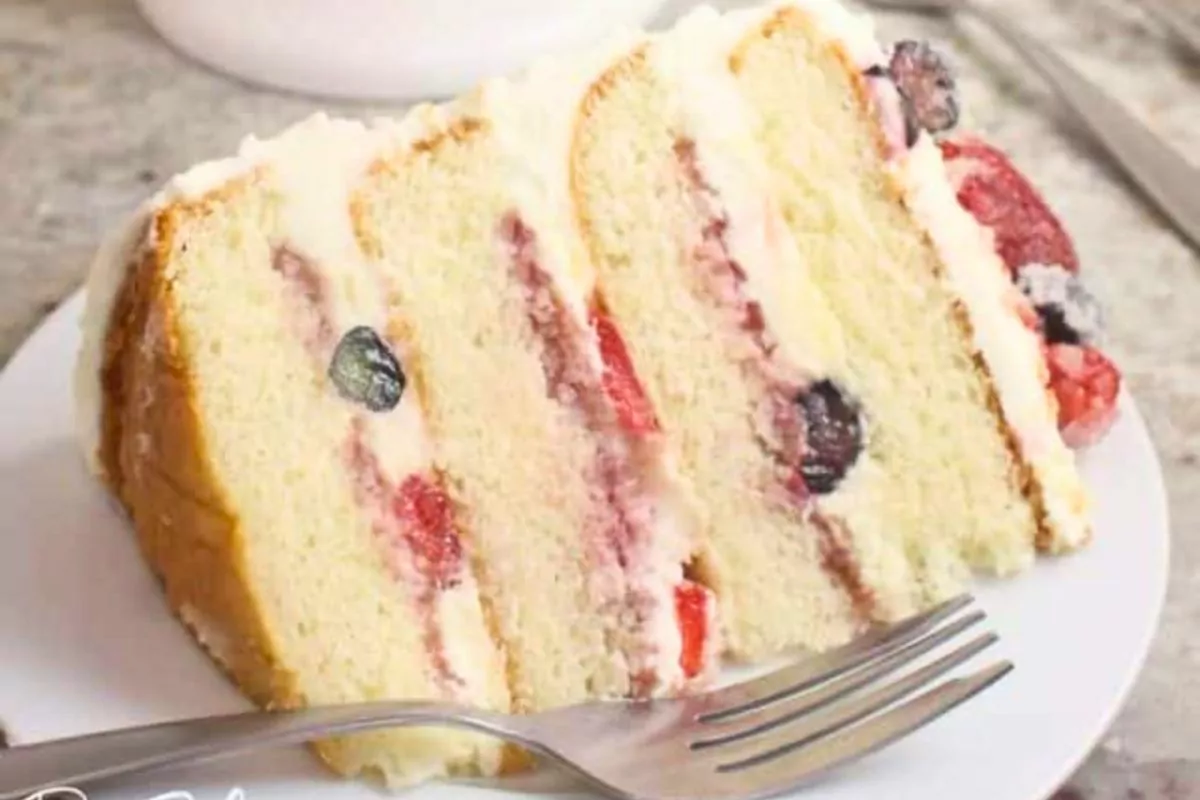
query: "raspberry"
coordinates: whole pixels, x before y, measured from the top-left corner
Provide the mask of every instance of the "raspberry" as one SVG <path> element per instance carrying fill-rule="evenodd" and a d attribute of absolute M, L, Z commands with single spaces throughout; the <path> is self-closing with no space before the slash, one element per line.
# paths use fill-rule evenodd
<path fill-rule="evenodd" d="M 637 377 L 624 342 L 611 318 L 596 304 L 592 304 L 589 313 L 589 321 L 597 337 L 603 368 L 602 382 L 605 391 L 614 405 L 619 422 L 629 432 L 636 435 L 644 435 L 659 430 L 659 425 L 652 407 Z"/>
<path fill-rule="evenodd" d="M 1116 404 L 1121 382 L 1119 371 L 1099 350 L 1091 347 L 1067 344 L 1052 344 L 1045 348 L 1050 375 L 1049 384 L 1057 399 L 1059 407 L 1058 425 L 1065 442 L 1072 448 L 1082 448 L 1097 443 L 1112 426 L 1116 418 Z"/>
<path fill-rule="evenodd" d="M 707 590 L 697 583 L 686 580 L 675 588 L 675 608 L 682 639 L 682 645 L 679 663 L 687 679 L 694 678 L 702 672 L 704 667 L 705 641 L 707 637 L 708 620 L 707 607 L 710 596 Z"/>
<path fill-rule="evenodd" d="M 462 564 L 462 546 L 455 526 L 453 508 L 449 498 L 438 481 L 414 474 L 405 479 L 398 489 L 393 500 L 393 512 L 403 522 L 405 540 L 413 554 L 417 568 L 425 579 L 438 588 L 445 588 L 454 584 Z"/>
<path fill-rule="evenodd" d="M 979 223 L 993 231 L 997 252 L 1014 277 L 1021 266 L 1033 263 L 1062 265 L 1068 272 L 1075 273 L 1079 270 L 1078 257 L 1070 238 L 1057 218 L 1034 187 L 1016 168 L 1003 152 L 978 139 L 960 138 L 953 140 L 943 140 L 939 143 L 957 192 L 959 203 L 971 213 Z"/>

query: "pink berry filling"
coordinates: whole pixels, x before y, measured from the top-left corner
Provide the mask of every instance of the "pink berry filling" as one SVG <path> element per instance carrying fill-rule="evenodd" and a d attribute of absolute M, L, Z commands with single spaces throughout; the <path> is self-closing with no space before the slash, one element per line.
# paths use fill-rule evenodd
<path fill-rule="evenodd" d="M 500 235 L 515 280 L 522 287 L 527 323 L 538 346 L 548 395 L 570 410 L 589 434 L 595 448 L 588 477 L 593 496 L 585 533 L 594 573 L 617 577 L 615 581 L 597 580 L 600 603 L 624 617 L 632 616 L 632 643 L 626 648 L 635 696 L 649 694 L 663 682 L 653 666 L 658 646 L 648 625 L 660 602 L 649 586 L 640 585 L 634 574 L 642 561 L 650 557 L 656 510 L 652 492 L 642 471 L 656 457 L 658 424 L 651 405 L 635 375 L 628 353 L 599 296 L 590 298 L 587 329 L 575 321 L 556 292 L 551 278 L 539 264 L 536 234 L 513 212 L 502 221 Z M 687 617 L 679 616 L 685 647 L 679 663 L 687 679 L 703 671 L 703 627 L 694 622 L 693 606 L 712 604 L 711 594 L 699 585 L 683 579 L 677 589 L 688 596 Z M 595 347 L 601 362 L 598 366 L 588 357 Z"/>

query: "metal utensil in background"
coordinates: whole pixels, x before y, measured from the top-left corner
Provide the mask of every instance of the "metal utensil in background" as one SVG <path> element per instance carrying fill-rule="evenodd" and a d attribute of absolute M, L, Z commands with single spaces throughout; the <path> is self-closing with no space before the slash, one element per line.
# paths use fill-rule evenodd
<path fill-rule="evenodd" d="M 1192 56 L 1200 58 L 1200 22 L 1195 15 L 1190 15 L 1181 9 L 1178 4 L 1161 0 L 1133 0 L 1135 5 L 1141 8 L 1164 28 L 1181 44 L 1188 48 Z M 1200 6 L 1195 7 L 1200 11 Z"/>
<path fill-rule="evenodd" d="M 1027 62 L 1056 92 L 1063 106 L 1070 110 L 1128 177 L 1194 247 L 1200 250 L 1200 169 L 1188 161 L 1129 111 L 1083 76 L 1044 44 L 1001 14 L 969 0 L 863 0 L 869 5 L 882 9 L 930 14 L 968 14 L 988 26 Z"/>

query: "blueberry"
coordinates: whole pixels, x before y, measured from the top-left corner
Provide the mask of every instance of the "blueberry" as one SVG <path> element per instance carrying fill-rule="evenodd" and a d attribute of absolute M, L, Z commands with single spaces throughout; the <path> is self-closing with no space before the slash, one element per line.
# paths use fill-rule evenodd
<path fill-rule="evenodd" d="M 888 70 L 902 98 L 905 117 L 910 130 L 920 127 L 932 132 L 946 131 L 957 124 L 960 112 L 955 90 L 955 80 L 948 62 L 925 42 L 903 40 L 894 45 Z"/>
<path fill-rule="evenodd" d="M 1027 296 L 1039 315 L 1043 334 L 1049 344 L 1093 345 L 1099 342 L 1103 332 L 1103 314 L 1099 303 L 1077 276 L 1060 265 L 1032 263 L 1021 266 L 1017 273 L 1017 286 Z"/>
<path fill-rule="evenodd" d="M 858 459 L 863 446 L 863 419 L 859 404 L 846 390 L 831 380 L 821 378 L 800 392 L 796 400 L 803 413 L 805 425 L 805 444 L 801 467 L 801 472 L 810 491 L 818 495 L 833 491 Z"/>
<path fill-rule="evenodd" d="M 346 333 L 336 347 L 328 371 L 328 375 L 342 397 L 361 404 L 375 412 L 389 411 L 398 404 L 406 385 L 406 379 L 396 357 L 374 330 L 366 326 L 356 326 Z"/>

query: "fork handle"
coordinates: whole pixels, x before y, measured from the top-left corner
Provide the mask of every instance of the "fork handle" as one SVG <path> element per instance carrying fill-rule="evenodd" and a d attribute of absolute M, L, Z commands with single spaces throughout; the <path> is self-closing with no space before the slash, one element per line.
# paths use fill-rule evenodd
<path fill-rule="evenodd" d="M 1079 73 L 1050 49 L 1009 20 L 974 2 L 966 2 L 957 7 L 988 25 L 1028 62 L 1058 92 L 1059 98 L 1091 132 L 1097 140 L 1128 176 L 1195 247 L 1200 248 L 1200 171 L 1121 105 Z"/>
<path fill-rule="evenodd" d="M 445 703 L 393 702 L 335 706 L 276 712 L 253 712 L 178 721 L 110 731 L 8 749 L 0 754 L 0 800 L 17 800 L 51 788 L 67 786 L 164 767 L 181 765 L 266 747 L 300 743 L 330 735 L 394 726 L 446 726 L 470 729 L 528 745 L 517 719 Z"/>

